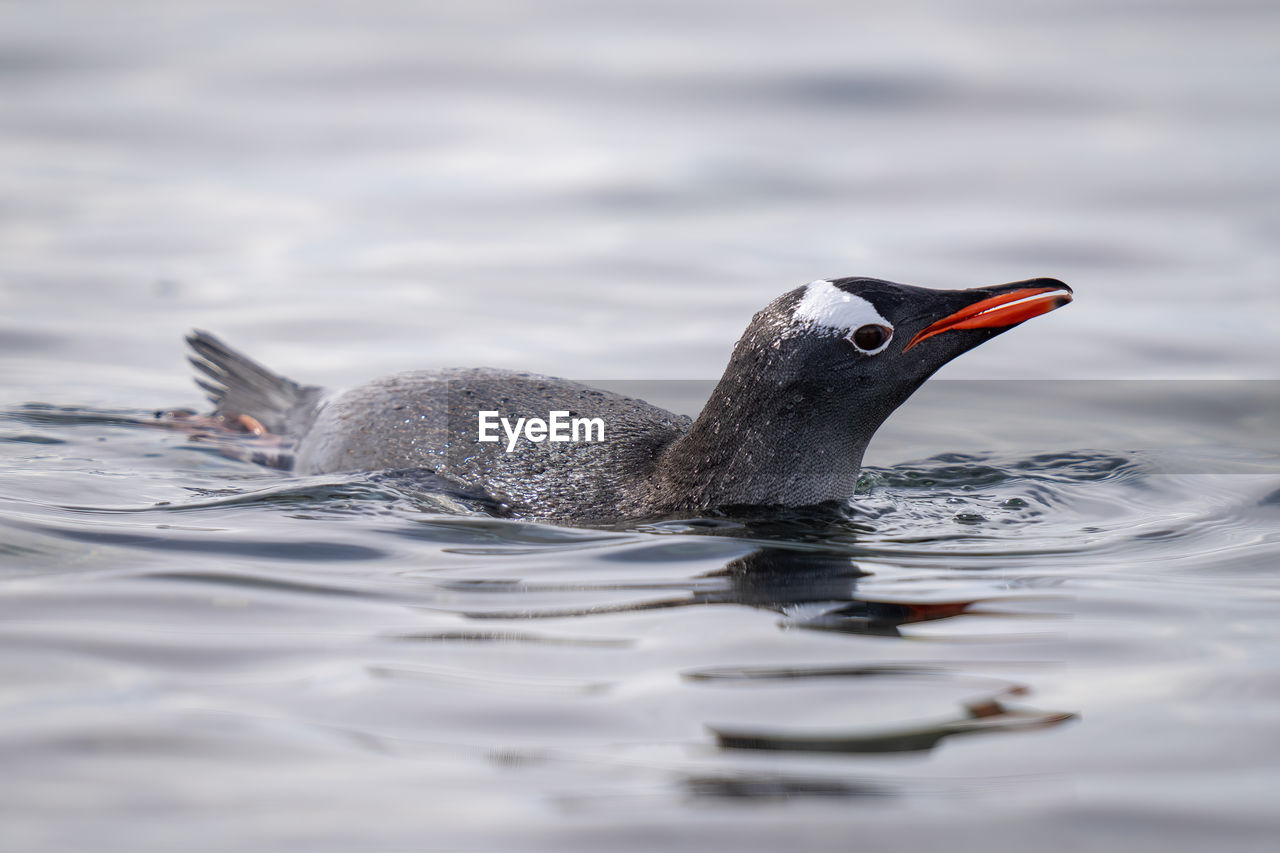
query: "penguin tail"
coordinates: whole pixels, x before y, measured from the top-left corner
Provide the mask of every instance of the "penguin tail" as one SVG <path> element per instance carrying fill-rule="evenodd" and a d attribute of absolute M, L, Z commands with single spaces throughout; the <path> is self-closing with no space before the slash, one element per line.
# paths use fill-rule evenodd
<path fill-rule="evenodd" d="M 323 389 L 317 386 L 304 386 L 280 375 L 233 349 L 208 332 L 195 330 L 185 338 L 192 351 L 188 359 L 200 374 L 195 381 L 214 405 L 214 416 L 235 431 L 258 435 L 299 436 L 308 428 L 320 406 Z"/>

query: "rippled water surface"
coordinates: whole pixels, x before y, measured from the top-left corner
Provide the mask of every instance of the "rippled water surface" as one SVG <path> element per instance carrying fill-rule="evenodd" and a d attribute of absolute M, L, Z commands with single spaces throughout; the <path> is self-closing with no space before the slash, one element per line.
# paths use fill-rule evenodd
<path fill-rule="evenodd" d="M 1276 11 L 1255 3 L 926 3 L 901 12 L 859 4 L 540 4 L 82 3 L 0 5 L 0 781 L 0 847 L 17 850 L 844 849 L 1274 849 L 1280 758 L 1280 440 Z M 892 418 L 872 445 L 858 492 L 847 505 L 797 513 L 568 527 L 505 518 L 385 472 L 301 478 L 237 461 L 154 422 L 154 409 L 201 405 L 180 351 L 183 332 L 204 326 L 296 379 L 338 387 L 403 367 L 488 364 L 584 378 L 694 414 L 750 315 L 778 293 L 817 277 L 850 273 L 952 288 L 1054 274 L 1075 287 L 1077 302 L 962 356 Z"/>

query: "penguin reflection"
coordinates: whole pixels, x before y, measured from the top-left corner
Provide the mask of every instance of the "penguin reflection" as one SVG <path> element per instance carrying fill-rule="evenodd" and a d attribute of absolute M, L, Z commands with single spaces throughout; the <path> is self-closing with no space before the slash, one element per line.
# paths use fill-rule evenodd
<path fill-rule="evenodd" d="M 977 600 L 913 603 L 871 601 L 856 596 L 857 580 L 868 575 L 843 553 L 765 546 L 727 563 L 724 568 L 688 581 L 662 582 L 659 588 L 680 594 L 640 602 L 569 609 L 467 612 L 467 616 L 474 619 L 555 618 L 709 605 L 742 605 L 783 614 L 789 626 L 867 635 L 898 636 L 900 625 L 948 618 L 966 612 Z M 446 586 L 473 591 L 484 588 L 510 591 L 508 584 L 496 587 L 485 581 L 454 581 Z M 544 592 L 581 590 L 580 586 L 520 585 L 520 589 Z M 619 584 L 596 588 L 620 591 L 656 588 L 654 583 Z"/>

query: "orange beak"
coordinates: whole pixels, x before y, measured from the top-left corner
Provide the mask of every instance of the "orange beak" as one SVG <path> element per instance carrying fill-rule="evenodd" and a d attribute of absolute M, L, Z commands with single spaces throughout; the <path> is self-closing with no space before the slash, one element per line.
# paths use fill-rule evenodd
<path fill-rule="evenodd" d="M 916 334 L 904 348 L 904 352 L 922 341 L 940 333 L 954 329 L 1007 328 L 1056 309 L 1072 301 L 1071 291 L 1063 285 L 1021 288 L 976 302 L 928 326 Z"/>

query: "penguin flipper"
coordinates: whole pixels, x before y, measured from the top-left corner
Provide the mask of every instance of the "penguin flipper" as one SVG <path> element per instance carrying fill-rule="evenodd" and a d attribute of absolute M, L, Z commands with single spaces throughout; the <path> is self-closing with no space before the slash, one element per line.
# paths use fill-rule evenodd
<path fill-rule="evenodd" d="M 298 436 L 308 428 L 320 405 L 323 389 L 318 386 L 304 386 L 273 372 L 259 363 L 232 349 L 207 331 L 195 330 L 185 338 L 193 353 L 188 360 L 204 376 L 194 379 L 214 405 L 214 415 L 242 426 L 252 423 L 275 435 Z"/>

